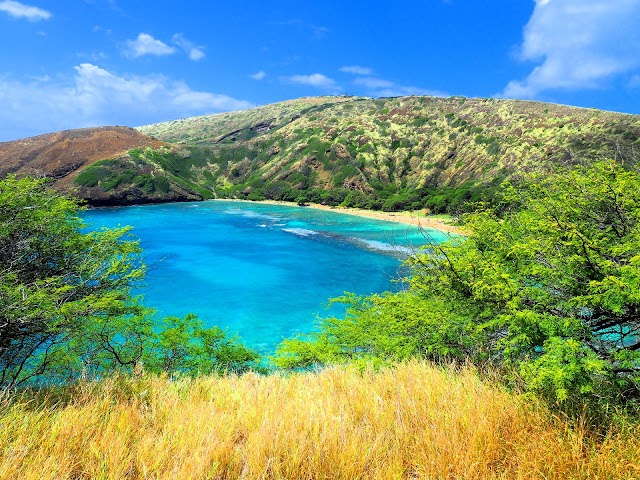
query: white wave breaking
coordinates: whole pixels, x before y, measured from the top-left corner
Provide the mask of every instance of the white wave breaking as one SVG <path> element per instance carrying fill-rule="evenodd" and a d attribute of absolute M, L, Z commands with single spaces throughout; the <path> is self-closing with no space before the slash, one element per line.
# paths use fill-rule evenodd
<path fill-rule="evenodd" d="M 382 252 L 395 253 L 406 255 L 411 255 L 415 253 L 415 249 L 411 247 L 407 246 L 400 245 L 387 243 L 374 240 L 358 239 L 356 237 L 355 241 L 363 246 L 368 249 Z"/>
<path fill-rule="evenodd" d="M 226 209 L 223 213 L 240 216 L 247 218 L 273 221 L 277 221 L 278 217 L 263 214 L 253 211 L 234 208 Z"/>
<path fill-rule="evenodd" d="M 318 233 L 318 232 L 311 230 L 300 228 L 284 228 L 286 229 L 282 229 L 282 231 L 296 235 L 302 237 L 306 237 L 319 234 Z"/>

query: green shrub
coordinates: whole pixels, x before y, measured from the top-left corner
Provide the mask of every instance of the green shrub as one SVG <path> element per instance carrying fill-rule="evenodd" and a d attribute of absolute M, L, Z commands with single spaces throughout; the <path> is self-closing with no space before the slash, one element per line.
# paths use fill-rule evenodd
<path fill-rule="evenodd" d="M 497 141 L 493 141 L 487 145 L 487 153 L 490 155 L 498 155 L 500 152 L 500 145 Z"/>
<path fill-rule="evenodd" d="M 98 185 L 99 181 L 98 172 L 94 169 L 89 167 L 82 170 L 78 176 L 73 180 L 76 185 L 87 187 L 94 187 Z"/>
<path fill-rule="evenodd" d="M 279 349 L 279 363 L 287 367 L 360 361 L 390 362 L 418 356 L 438 361 L 470 360 L 483 367 L 490 366 L 503 373 L 505 382 L 522 385 L 570 415 L 583 415 L 585 403 L 595 412 L 610 414 L 613 405 L 636 406 L 640 403 L 640 324 L 636 313 L 640 310 L 640 170 L 628 170 L 614 162 L 601 162 L 591 166 L 562 169 L 548 176 L 530 175 L 506 191 L 504 197 L 512 206 L 500 213 L 488 209 L 462 216 L 468 236 L 458 237 L 440 245 L 433 244 L 410 259 L 412 270 L 410 292 L 363 298 L 349 295 L 342 299 L 348 306 L 347 317 L 322 320 L 317 331 L 306 337 L 285 341 Z M 447 193 L 453 201 L 459 196 L 472 196 L 474 191 L 469 185 Z"/>

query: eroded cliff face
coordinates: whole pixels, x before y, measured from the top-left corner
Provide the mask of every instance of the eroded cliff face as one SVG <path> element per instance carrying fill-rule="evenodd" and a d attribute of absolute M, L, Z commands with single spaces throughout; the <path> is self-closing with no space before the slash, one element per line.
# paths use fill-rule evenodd
<path fill-rule="evenodd" d="M 206 198 L 196 192 L 182 188 L 178 185 L 174 185 L 169 192 L 156 193 L 143 190 L 143 189 L 130 186 L 125 186 L 105 193 L 100 187 L 87 188 L 85 187 L 76 187 L 68 192 L 81 199 L 90 206 L 97 207 L 105 207 L 138 205 L 162 203 L 200 201 Z"/>

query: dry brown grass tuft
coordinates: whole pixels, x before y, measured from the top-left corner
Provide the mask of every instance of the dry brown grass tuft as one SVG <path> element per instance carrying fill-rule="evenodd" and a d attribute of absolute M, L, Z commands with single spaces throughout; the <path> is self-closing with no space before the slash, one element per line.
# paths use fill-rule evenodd
<path fill-rule="evenodd" d="M 461 479 L 640 478 L 640 431 L 631 428 L 593 441 L 581 427 L 572 427 L 553 417 L 545 409 L 480 380 L 470 368 L 455 372 L 416 362 L 373 373 L 361 373 L 349 368 L 331 368 L 315 374 L 227 377 L 172 380 L 150 376 L 134 379 L 115 378 L 99 383 L 87 383 L 44 400 L 4 399 L 0 416 L 0 478 L 5 479 L 272 479 L 415 479 Z"/>

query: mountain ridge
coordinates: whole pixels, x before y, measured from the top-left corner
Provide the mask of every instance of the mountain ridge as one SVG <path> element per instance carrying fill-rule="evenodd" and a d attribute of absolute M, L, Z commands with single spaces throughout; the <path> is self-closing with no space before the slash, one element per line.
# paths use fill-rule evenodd
<path fill-rule="evenodd" d="M 307 97 L 239 111 L 169 121 L 126 130 L 132 140 L 121 153 L 104 152 L 103 158 L 72 163 L 71 159 L 78 156 L 72 149 L 62 150 L 65 164 L 73 172 L 58 179 L 52 161 L 44 174 L 53 178 L 55 183 L 93 205 L 112 205 L 217 198 L 272 199 L 320 203 L 389 210 L 425 207 L 437 212 L 456 207 L 465 202 L 490 199 L 502 181 L 521 171 L 622 156 L 632 158 L 640 145 L 640 116 L 532 101 L 409 96 L 373 99 L 365 97 Z M 0 175 L 6 175 L 6 150 L 0 146 Z M 15 173 L 26 174 L 23 164 Z M 33 169 L 35 163 L 25 162 Z"/>

